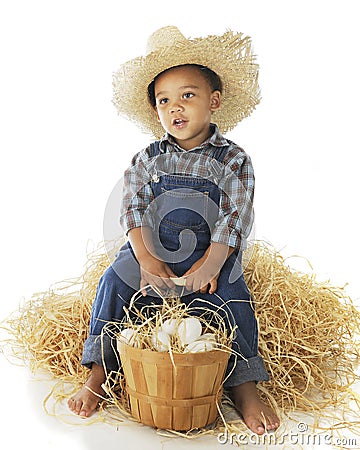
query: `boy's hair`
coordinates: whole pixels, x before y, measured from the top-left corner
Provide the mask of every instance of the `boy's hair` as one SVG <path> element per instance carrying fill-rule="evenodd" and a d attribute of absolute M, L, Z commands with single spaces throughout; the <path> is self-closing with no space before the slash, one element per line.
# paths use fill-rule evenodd
<path fill-rule="evenodd" d="M 152 82 L 148 85 L 148 97 L 151 104 L 154 108 L 156 106 L 155 91 L 155 83 L 159 76 L 176 67 L 193 67 L 198 68 L 210 86 L 212 92 L 216 91 L 220 91 L 222 93 L 223 86 L 220 78 L 215 72 L 208 68 L 208 67 L 196 64 L 186 64 L 179 66 L 175 66 L 165 70 L 157 75 Z"/>

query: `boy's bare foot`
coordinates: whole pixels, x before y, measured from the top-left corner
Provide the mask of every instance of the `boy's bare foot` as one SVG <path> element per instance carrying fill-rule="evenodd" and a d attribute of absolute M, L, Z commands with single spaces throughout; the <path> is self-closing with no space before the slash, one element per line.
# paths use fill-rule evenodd
<path fill-rule="evenodd" d="M 70 410 L 81 417 L 86 418 L 90 416 L 96 409 L 100 400 L 98 396 L 93 393 L 94 392 L 102 396 L 105 394 L 101 386 L 105 380 L 105 373 L 103 367 L 97 365 L 93 363 L 92 365 L 91 374 L 84 387 L 68 400 L 68 405 Z"/>
<path fill-rule="evenodd" d="M 231 391 L 232 399 L 237 409 L 241 414 L 247 427 L 253 432 L 260 435 L 265 433 L 265 431 L 274 431 L 279 427 L 280 423 L 279 419 L 270 407 L 261 400 L 258 393 L 255 382 L 246 382 L 246 383 L 233 387 Z"/>

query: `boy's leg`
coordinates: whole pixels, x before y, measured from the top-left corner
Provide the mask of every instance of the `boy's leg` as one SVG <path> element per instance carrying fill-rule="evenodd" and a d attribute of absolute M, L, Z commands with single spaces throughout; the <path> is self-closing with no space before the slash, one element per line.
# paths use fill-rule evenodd
<path fill-rule="evenodd" d="M 241 414 L 247 426 L 256 434 L 263 434 L 267 430 L 273 430 L 278 428 L 280 422 L 273 410 L 260 399 L 256 383 L 269 380 L 269 376 L 264 365 L 263 359 L 258 355 L 258 329 L 251 297 L 242 274 L 233 283 L 229 283 L 229 278 L 236 256 L 231 255 L 224 265 L 218 280 L 218 288 L 215 295 L 205 294 L 193 294 L 187 297 L 186 304 L 193 298 L 203 298 L 216 307 L 218 311 L 223 311 L 225 321 L 229 317 L 230 327 L 237 326 L 236 337 L 233 342 L 233 349 L 242 356 L 235 357 L 231 354 L 224 384 L 225 389 L 229 390 L 233 401 L 236 407 Z M 199 301 L 199 306 L 206 306 Z"/>
<path fill-rule="evenodd" d="M 105 272 L 99 281 L 91 315 L 89 337 L 85 342 L 81 364 L 91 369 L 90 376 L 82 389 L 69 399 L 68 405 L 71 410 L 82 417 L 89 417 L 98 405 L 99 398 L 96 394 L 104 396 L 102 385 L 106 378 L 106 373 L 119 370 L 119 359 L 116 349 L 116 339 L 111 334 L 111 326 L 108 328 L 109 332 L 103 331 L 104 327 L 121 319 L 124 315 L 123 307 L 127 305 L 135 291 L 122 280 L 119 275 L 125 266 L 125 271 L 131 269 L 134 276 L 139 269 L 136 261 L 131 254 L 129 248 L 124 246 L 119 252 L 117 259 Z"/>

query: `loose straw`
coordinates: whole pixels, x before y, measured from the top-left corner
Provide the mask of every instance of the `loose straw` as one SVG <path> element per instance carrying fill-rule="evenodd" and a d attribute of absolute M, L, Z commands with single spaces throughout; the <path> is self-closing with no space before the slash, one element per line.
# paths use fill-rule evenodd
<path fill-rule="evenodd" d="M 271 378 L 269 382 L 257 385 L 263 396 L 273 407 L 286 413 L 301 411 L 316 413 L 321 417 L 327 407 L 341 408 L 345 411 L 351 412 L 350 401 L 360 404 L 359 399 L 350 388 L 359 377 L 355 373 L 354 366 L 360 354 L 359 341 L 360 313 L 342 288 L 332 286 L 329 282 L 318 282 L 314 274 L 304 274 L 291 269 L 284 258 L 268 244 L 256 241 L 245 256 L 244 275 L 256 307 L 256 314 L 259 324 L 259 354 L 263 357 Z M 34 294 L 32 298 L 20 307 L 2 326 L 10 336 L 5 343 L 13 355 L 29 365 L 33 372 L 41 370 L 51 374 L 59 383 L 51 394 L 54 398 L 63 399 L 69 395 L 68 385 L 74 392 L 84 383 L 89 373 L 80 363 L 84 341 L 87 337 L 91 308 L 99 278 L 109 264 L 109 257 L 102 247 L 89 256 L 83 275 L 78 278 L 57 284 L 45 292 Z M 129 417 L 121 376 L 117 374 L 111 374 L 104 386 L 109 398 L 109 417 L 118 411 Z M 219 430 L 225 426 L 221 420 L 217 426 Z M 117 380 L 116 388 L 110 378 Z M 350 423 L 344 420 L 345 427 Z M 234 428 L 225 424 L 229 430 Z"/>

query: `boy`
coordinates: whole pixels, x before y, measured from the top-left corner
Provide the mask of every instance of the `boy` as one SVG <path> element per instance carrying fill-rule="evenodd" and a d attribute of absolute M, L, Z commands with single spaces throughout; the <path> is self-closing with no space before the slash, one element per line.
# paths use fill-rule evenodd
<path fill-rule="evenodd" d="M 243 106 L 231 116 L 220 113 L 222 104 L 222 92 L 225 87 L 225 98 L 231 106 L 231 87 L 227 80 L 233 80 L 233 66 L 220 78 L 203 55 L 216 54 L 215 41 L 208 49 L 204 38 L 195 48 L 172 26 L 157 31 L 151 38 L 158 46 L 142 63 L 141 83 L 145 82 L 151 114 L 134 104 L 137 97 L 141 97 L 136 76 L 140 76 L 139 64 L 135 64 L 131 77 L 125 63 L 118 75 L 121 82 L 115 85 L 115 101 L 120 111 L 143 126 L 150 128 L 155 136 L 165 130 L 166 134 L 157 142 L 137 154 L 125 175 L 125 193 L 121 221 L 130 241 L 120 251 L 115 261 L 100 280 L 92 312 L 89 337 L 85 344 L 82 363 L 91 368 L 91 374 L 86 384 L 69 402 L 70 409 L 81 416 L 88 417 L 96 408 L 98 401 L 96 394 L 103 395 L 101 385 L 105 380 L 105 373 L 100 355 L 104 355 L 107 365 L 116 370 L 115 358 L 111 351 L 111 345 L 105 341 L 103 349 L 99 349 L 98 337 L 105 322 L 123 317 L 123 306 L 127 305 L 133 294 L 140 289 L 145 299 L 149 296 L 145 287 L 151 285 L 161 290 L 174 289 L 174 278 L 183 277 L 186 281 L 186 294 L 181 299 L 186 303 L 200 297 L 217 307 L 226 306 L 238 328 L 233 344 L 244 359 L 237 361 L 224 386 L 230 390 L 234 403 L 250 430 L 258 434 L 278 428 L 279 420 L 273 411 L 259 397 L 255 383 L 269 379 L 262 360 L 257 354 L 257 326 L 250 297 L 241 270 L 241 255 L 253 222 L 252 206 L 254 178 L 250 159 L 243 150 L 222 136 L 217 126 L 211 122 L 217 113 L 224 129 L 234 126 L 239 120 L 250 112 L 256 102 L 257 78 L 247 51 L 248 75 L 255 88 L 243 83 Z M 246 80 L 245 70 L 239 78 L 238 68 L 244 70 L 244 62 L 236 66 L 237 52 L 232 61 L 238 80 Z M 137 85 L 137 95 L 126 92 L 130 84 L 123 81 L 130 78 L 132 85 Z M 169 54 L 181 64 L 175 64 L 165 60 Z M 234 49 L 235 36 L 227 35 L 232 44 L 228 48 Z M 155 66 L 151 75 L 149 63 Z M 181 59 L 174 51 L 177 46 Z M 230 58 L 221 56 L 223 63 Z M 221 47 L 227 47 L 222 40 Z"/>

